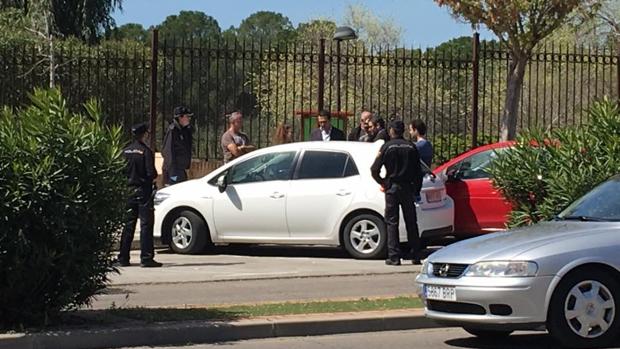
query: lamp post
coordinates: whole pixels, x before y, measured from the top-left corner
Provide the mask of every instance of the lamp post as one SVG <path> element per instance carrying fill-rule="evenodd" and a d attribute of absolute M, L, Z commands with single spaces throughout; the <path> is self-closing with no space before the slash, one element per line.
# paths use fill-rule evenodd
<path fill-rule="evenodd" d="M 340 66 L 341 56 L 340 45 L 341 41 L 344 41 L 357 39 L 357 35 L 355 31 L 351 28 L 346 26 L 336 28 L 333 38 L 337 43 L 337 51 L 336 53 L 338 58 L 337 65 L 336 70 L 337 68 L 336 84 L 337 82 L 337 111 L 341 111 L 341 95 Z"/>

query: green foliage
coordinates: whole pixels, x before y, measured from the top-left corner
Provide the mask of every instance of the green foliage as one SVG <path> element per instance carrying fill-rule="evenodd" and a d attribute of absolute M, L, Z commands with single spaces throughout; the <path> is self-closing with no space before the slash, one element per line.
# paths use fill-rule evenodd
<path fill-rule="evenodd" d="M 26 30 L 28 21 L 27 18 L 22 11 L 15 9 L 8 9 L 4 10 L 0 10 L 0 46 L 5 46 L 11 44 L 15 46 L 23 45 L 23 44 L 36 42 L 38 39 L 34 34 Z"/>
<path fill-rule="evenodd" d="M 288 18 L 279 13 L 267 11 L 260 11 L 251 15 L 242 21 L 237 31 L 238 37 L 242 40 L 277 44 L 291 42 L 295 37 L 295 30 Z"/>
<path fill-rule="evenodd" d="M 133 23 L 129 23 L 119 27 L 109 30 L 106 36 L 110 39 L 120 41 L 127 40 L 144 43 L 147 43 L 150 37 L 150 32 L 145 29 L 141 24 Z"/>
<path fill-rule="evenodd" d="M 588 110 L 590 121 L 587 126 L 558 129 L 551 131 L 533 131 L 523 133 L 519 138 L 516 146 L 508 152 L 501 153 L 490 169 L 496 185 L 513 205 L 514 209 L 509 222 L 510 227 L 532 224 L 552 217 L 595 186 L 620 171 L 620 110 L 617 104 L 606 99 L 595 104 Z"/>
<path fill-rule="evenodd" d="M 73 309 L 89 303 L 92 297 L 106 286 L 108 273 L 114 271 L 111 254 L 114 241 L 123 221 L 127 191 L 124 176 L 124 161 L 121 155 L 121 132 L 119 128 L 102 126 L 98 104 L 93 102 L 85 103 L 85 114 L 76 114 L 69 112 L 64 99 L 58 90 L 45 91 L 37 90 L 32 97 L 32 105 L 15 113 L 5 109 L 0 115 L 0 241 L 0 326 L 12 327 L 29 324 L 46 324 L 62 310 Z"/>
<path fill-rule="evenodd" d="M 182 41 L 190 42 L 196 40 L 217 40 L 220 36 L 221 30 L 217 21 L 212 17 L 200 11 L 180 11 L 179 15 L 172 15 L 167 17 L 159 27 L 161 41 L 168 40 L 176 40 L 180 43 Z"/>

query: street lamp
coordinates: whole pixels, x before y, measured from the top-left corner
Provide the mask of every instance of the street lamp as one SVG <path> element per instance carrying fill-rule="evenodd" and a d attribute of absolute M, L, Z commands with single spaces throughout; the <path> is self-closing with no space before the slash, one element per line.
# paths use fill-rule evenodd
<path fill-rule="evenodd" d="M 337 28 L 334 34 L 333 38 L 337 43 L 337 55 L 338 59 L 337 64 L 337 99 L 337 111 L 341 111 L 341 96 L 340 67 L 341 53 L 340 49 L 340 45 L 341 41 L 344 41 L 357 39 L 357 35 L 355 31 L 351 28 L 346 26 L 342 26 Z"/>

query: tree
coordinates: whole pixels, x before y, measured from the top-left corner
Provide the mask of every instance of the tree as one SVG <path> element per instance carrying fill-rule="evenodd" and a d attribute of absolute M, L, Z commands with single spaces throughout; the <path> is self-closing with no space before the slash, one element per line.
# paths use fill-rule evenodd
<path fill-rule="evenodd" d="M 243 40 L 249 41 L 271 43 L 286 43 L 291 41 L 294 37 L 295 32 L 293 26 L 288 18 L 279 13 L 268 11 L 260 11 L 251 15 L 242 21 L 237 31 L 238 37 Z"/>
<path fill-rule="evenodd" d="M 161 40 L 193 41 L 196 40 L 215 40 L 219 39 L 221 32 L 218 22 L 212 17 L 200 11 L 180 11 L 179 15 L 172 15 L 167 17 L 159 27 Z"/>
<path fill-rule="evenodd" d="M 119 41 L 124 40 L 128 40 L 140 42 L 145 43 L 148 41 L 149 35 L 148 31 L 140 24 L 134 23 L 129 23 L 119 27 L 109 30 L 107 34 L 107 37 L 113 40 L 117 40 Z"/>
<path fill-rule="evenodd" d="M 566 21 L 568 15 L 574 11 L 583 0 L 439 0 L 434 0 L 441 6 L 448 6 L 456 17 L 470 21 L 473 26 L 485 25 L 494 33 L 507 48 L 511 55 L 507 80 L 507 90 L 502 119 L 500 134 L 501 140 L 513 140 L 516 135 L 517 120 L 522 87 L 527 63 L 536 45 Z"/>
<path fill-rule="evenodd" d="M 321 38 L 328 39 L 332 38 L 336 30 L 337 26 L 333 21 L 326 20 L 320 19 L 316 19 L 306 23 L 299 23 L 297 30 L 298 41 L 308 44 L 314 44 L 318 43 Z"/>
<path fill-rule="evenodd" d="M 397 46 L 401 41 L 403 30 L 390 18 L 380 18 L 367 8 L 361 5 L 349 5 L 344 18 L 344 24 L 353 28 L 359 36 L 360 39 L 368 46 Z"/>
<path fill-rule="evenodd" d="M 59 34 L 63 36 L 74 36 L 90 43 L 94 43 L 108 30 L 114 26 L 114 21 L 110 13 L 117 9 L 122 9 L 122 0 L 15 0 L 0 0 L 0 9 L 13 8 L 22 9 L 26 15 L 39 14 L 38 8 L 49 7 L 49 11 L 54 23 L 54 35 Z"/>

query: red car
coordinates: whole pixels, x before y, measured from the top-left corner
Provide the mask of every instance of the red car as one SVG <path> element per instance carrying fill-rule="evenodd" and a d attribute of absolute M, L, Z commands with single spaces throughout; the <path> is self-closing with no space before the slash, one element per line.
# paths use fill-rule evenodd
<path fill-rule="evenodd" d="M 434 170 L 434 174 L 445 179 L 446 192 L 454 201 L 454 235 L 459 236 L 477 235 L 505 229 L 508 216 L 512 208 L 498 190 L 493 187 L 490 176 L 486 171 L 489 165 L 497 155 L 497 152 L 510 148 L 515 142 L 500 142 L 475 148 L 441 165 Z"/>

